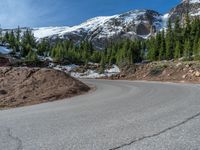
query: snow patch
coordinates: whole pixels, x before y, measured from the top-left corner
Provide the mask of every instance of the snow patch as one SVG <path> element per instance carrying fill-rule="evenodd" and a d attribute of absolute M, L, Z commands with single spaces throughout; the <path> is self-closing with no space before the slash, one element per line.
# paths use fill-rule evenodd
<path fill-rule="evenodd" d="M 80 66 L 74 64 L 62 66 L 60 65 L 56 65 L 52 63 L 48 66 L 53 69 L 63 71 L 70 74 L 72 76 L 76 78 L 89 78 L 87 79 L 91 78 L 94 79 L 94 78 L 111 77 L 113 75 L 119 74 L 120 72 L 120 70 L 118 66 L 114 65 L 111 68 L 107 69 L 104 70 L 104 73 L 100 73 L 95 70 L 87 69 L 89 70 L 87 70 L 83 73 L 78 72 L 74 72 L 73 70 L 80 67 Z"/>
<path fill-rule="evenodd" d="M 65 31 L 69 29 L 71 27 L 67 27 L 68 26 L 64 27 L 49 27 L 35 28 L 33 30 L 34 36 L 38 39 L 49 37 L 52 37 L 50 36 L 56 35 Z"/>
<path fill-rule="evenodd" d="M 200 0 L 182 0 L 182 3 L 188 3 L 189 2 L 191 4 L 200 3 Z"/>
<path fill-rule="evenodd" d="M 10 54 L 8 53 L 12 52 L 12 50 L 2 46 L 0 46 L 0 53 L 3 54 Z"/>
<path fill-rule="evenodd" d="M 196 3 L 200 3 L 200 0 L 190 0 L 190 2 L 191 4 Z"/>
<path fill-rule="evenodd" d="M 199 12 L 194 13 L 189 14 L 194 17 L 196 16 L 200 16 L 200 7 L 197 11 Z"/>

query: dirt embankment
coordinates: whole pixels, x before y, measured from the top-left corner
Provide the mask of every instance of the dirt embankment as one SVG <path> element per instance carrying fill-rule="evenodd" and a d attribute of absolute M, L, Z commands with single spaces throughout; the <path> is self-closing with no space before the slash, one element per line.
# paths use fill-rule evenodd
<path fill-rule="evenodd" d="M 15 107 L 36 104 L 51 101 L 57 100 L 70 97 L 81 94 L 90 90 L 88 86 L 77 80 L 62 72 L 55 70 L 50 69 L 28 68 L 17 68 L 5 67 L 1 67 L 0 70 L 0 109 L 5 108 Z"/>
<path fill-rule="evenodd" d="M 112 79 L 118 79 L 137 80 L 141 80 L 160 81 L 181 82 L 187 82 L 196 83 L 200 83 L 200 62 L 191 62 L 171 61 L 163 61 L 161 62 L 153 62 L 145 64 L 141 64 L 133 65 L 126 66 L 121 68 L 122 72 L 118 75 L 117 76 L 113 76 Z"/>

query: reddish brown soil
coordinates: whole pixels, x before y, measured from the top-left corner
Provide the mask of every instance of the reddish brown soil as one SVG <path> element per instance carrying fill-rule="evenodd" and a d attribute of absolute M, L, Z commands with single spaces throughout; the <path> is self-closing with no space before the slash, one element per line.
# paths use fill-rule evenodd
<path fill-rule="evenodd" d="M 62 72 L 55 70 L 50 69 L 28 68 L 17 68 L 5 67 L 1 67 L 0 70 L 0 109 L 5 108 L 15 107 L 35 104 L 52 101 L 66 98 L 81 94 L 86 92 L 90 90 L 88 86 L 77 80 Z"/>

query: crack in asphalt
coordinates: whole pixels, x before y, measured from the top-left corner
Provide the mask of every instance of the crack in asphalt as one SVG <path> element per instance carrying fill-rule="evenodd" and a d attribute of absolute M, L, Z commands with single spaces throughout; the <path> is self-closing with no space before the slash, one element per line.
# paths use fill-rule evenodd
<path fill-rule="evenodd" d="M 22 150 L 23 148 L 22 142 L 20 138 L 15 136 L 14 137 L 10 128 L 7 129 L 8 135 L 9 137 L 14 140 L 18 143 L 17 149 L 15 150 Z"/>
<path fill-rule="evenodd" d="M 195 118 L 199 117 L 200 116 L 200 112 L 198 113 L 197 114 L 192 116 L 193 117 L 190 117 L 179 123 L 175 125 L 165 129 L 159 132 L 154 134 L 141 137 L 131 141 L 128 143 L 123 144 L 119 146 L 109 149 L 110 150 L 116 150 L 124 147 L 129 146 L 135 143 L 146 139 L 155 137 L 160 135 L 179 126 L 180 126 L 194 119 Z"/>

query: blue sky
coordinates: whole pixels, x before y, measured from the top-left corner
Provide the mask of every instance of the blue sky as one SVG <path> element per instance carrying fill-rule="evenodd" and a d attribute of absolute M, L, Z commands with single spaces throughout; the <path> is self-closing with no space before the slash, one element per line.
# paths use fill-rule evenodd
<path fill-rule="evenodd" d="M 137 9 L 152 9 L 160 12 L 161 13 L 165 13 L 169 11 L 172 7 L 177 5 L 182 0 L 1 0 L 0 4 L 1 8 L 0 9 L 0 23 L 3 28 L 11 28 L 19 26 L 33 27 L 56 26 L 70 26 L 78 24 L 90 18 L 97 16 L 104 16 L 117 14 L 125 12 L 130 10 Z"/>

